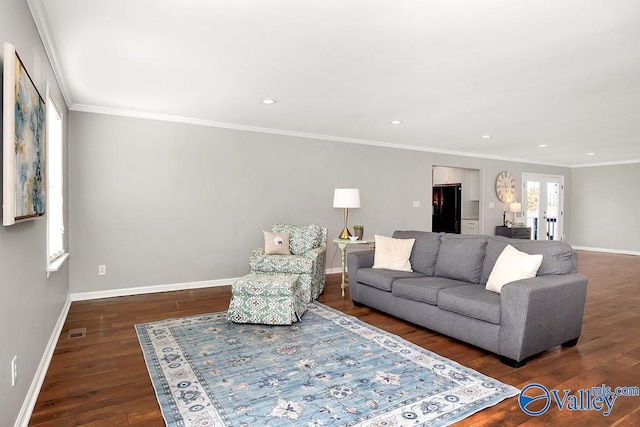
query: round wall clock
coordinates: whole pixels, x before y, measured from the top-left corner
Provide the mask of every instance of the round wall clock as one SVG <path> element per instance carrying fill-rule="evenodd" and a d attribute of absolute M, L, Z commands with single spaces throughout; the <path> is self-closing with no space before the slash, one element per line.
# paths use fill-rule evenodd
<path fill-rule="evenodd" d="M 496 182 L 496 192 L 497 196 L 501 202 L 511 202 L 514 200 L 515 192 L 515 178 L 510 172 L 506 171 L 502 171 L 497 177 Z"/>

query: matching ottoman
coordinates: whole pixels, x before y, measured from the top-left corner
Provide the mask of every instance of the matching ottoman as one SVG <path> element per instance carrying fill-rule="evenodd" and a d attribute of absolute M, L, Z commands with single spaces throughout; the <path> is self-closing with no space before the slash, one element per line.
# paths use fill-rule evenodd
<path fill-rule="evenodd" d="M 232 297 L 227 314 L 227 319 L 236 323 L 251 323 L 277 325 L 289 325 L 301 319 L 302 314 L 306 311 L 308 303 L 305 299 L 297 275 L 249 274 L 236 281 L 232 286 Z"/>

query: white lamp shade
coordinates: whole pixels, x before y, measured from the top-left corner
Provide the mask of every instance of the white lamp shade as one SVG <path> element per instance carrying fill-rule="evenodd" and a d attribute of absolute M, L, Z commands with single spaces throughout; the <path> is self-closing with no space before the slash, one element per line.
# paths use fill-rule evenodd
<path fill-rule="evenodd" d="M 333 208 L 360 208 L 360 196 L 359 189 L 350 189 L 335 189 L 334 193 Z"/>
<path fill-rule="evenodd" d="M 514 203 L 510 203 L 509 207 L 509 211 L 512 213 L 520 213 L 522 210 L 521 203 L 517 202 L 512 202 Z"/>

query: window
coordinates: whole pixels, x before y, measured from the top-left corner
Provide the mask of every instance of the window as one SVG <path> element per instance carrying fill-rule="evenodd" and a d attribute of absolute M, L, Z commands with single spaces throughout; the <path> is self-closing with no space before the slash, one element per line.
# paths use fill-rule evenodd
<path fill-rule="evenodd" d="M 47 85 L 46 114 L 46 154 L 47 158 L 46 167 L 46 181 L 47 191 L 46 196 L 47 206 L 46 210 L 47 226 L 47 273 L 57 271 L 68 256 L 65 250 L 64 243 L 64 200 L 63 196 L 64 168 L 63 156 L 64 150 L 64 139 L 63 116 L 57 104 L 51 95 L 48 83 Z"/>

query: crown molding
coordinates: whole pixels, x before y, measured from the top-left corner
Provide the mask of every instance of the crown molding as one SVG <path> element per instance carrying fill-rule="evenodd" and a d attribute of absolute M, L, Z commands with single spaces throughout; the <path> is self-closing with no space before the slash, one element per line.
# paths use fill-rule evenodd
<path fill-rule="evenodd" d="M 41 39 L 46 53 L 53 70 L 54 75 L 56 79 L 67 107 L 68 109 L 72 104 L 72 99 L 59 61 L 56 47 L 49 24 L 45 7 L 42 0 L 27 0 L 28 6 Z"/>
<path fill-rule="evenodd" d="M 563 164 L 533 161 L 528 159 L 489 155 L 478 153 L 456 151 L 402 144 L 329 135 L 260 127 L 192 118 L 188 117 L 121 109 L 83 104 L 73 104 L 68 108 L 73 111 L 128 117 L 188 124 L 252 132 L 330 141 L 398 149 L 477 158 L 552 166 L 570 168 L 571 166 Z"/>
<path fill-rule="evenodd" d="M 571 166 L 571 168 L 582 168 L 591 167 L 612 166 L 616 166 L 630 164 L 635 164 L 640 163 L 640 159 L 636 159 L 632 160 L 618 161 L 606 162 L 586 164 L 583 164 Z"/>

